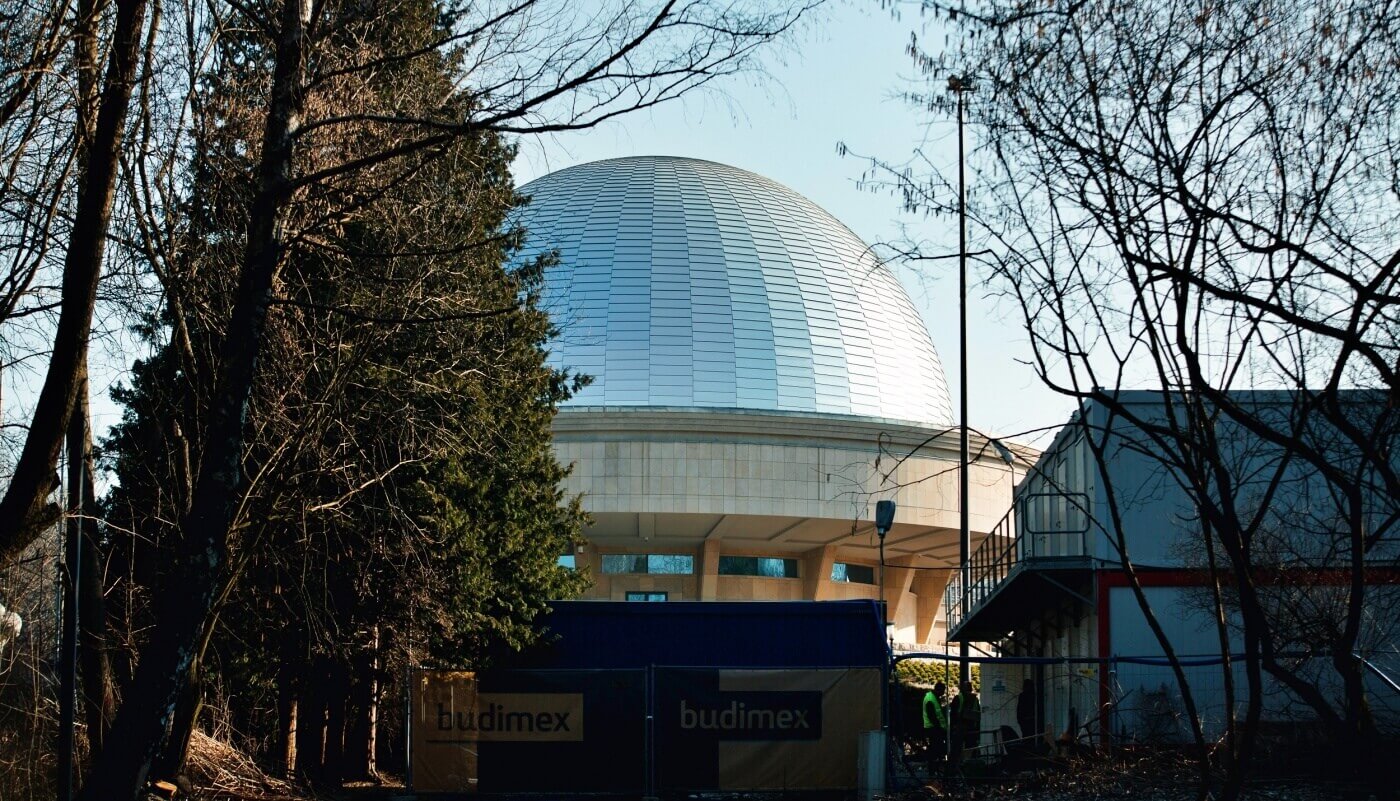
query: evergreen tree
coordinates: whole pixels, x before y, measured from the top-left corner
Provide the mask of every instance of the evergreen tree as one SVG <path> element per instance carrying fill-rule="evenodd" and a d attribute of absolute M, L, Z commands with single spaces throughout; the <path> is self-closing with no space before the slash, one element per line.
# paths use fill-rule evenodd
<path fill-rule="evenodd" d="M 519 234 L 509 232 L 508 214 L 519 202 L 507 170 L 514 151 L 493 133 L 465 136 L 345 186 L 329 185 L 296 199 L 294 238 L 249 413 L 243 466 L 249 489 L 240 506 L 217 618 L 196 661 L 158 772 L 178 773 L 203 690 L 211 681 L 241 701 L 235 726 L 286 766 L 291 715 L 299 719 L 298 767 L 306 776 L 331 782 L 372 767 L 373 732 L 367 725 L 381 687 L 408 660 L 476 666 L 495 646 L 520 647 L 537 635 L 546 600 L 576 594 L 581 578 L 555 563 L 578 537 L 584 513 L 558 486 L 566 473 L 549 448 L 552 413 L 577 381 L 545 365 L 544 348 L 553 330 L 537 299 L 543 263 L 512 264 Z M 251 33 L 227 36 L 198 119 L 178 274 L 164 276 L 168 303 L 145 333 L 160 347 L 134 368 L 132 385 L 115 394 L 127 411 L 105 446 L 107 464 L 119 482 L 107 499 L 121 623 L 130 656 L 140 648 L 150 597 L 160 586 L 201 456 L 188 443 L 202 441 L 243 237 L 236 211 L 247 205 L 256 150 L 256 91 L 270 63 L 266 44 Z M 472 99 L 456 88 L 456 66 L 446 57 L 387 64 L 379 71 L 347 77 L 326 97 L 359 98 L 371 109 L 391 100 L 407 114 L 446 102 L 467 109 Z M 343 32 L 346 60 L 396 52 L 439 35 L 435 3 L 411 0 L 361 26 L 347 18 Z M 381 132 L 366 121 L 327 132 L 310 151 L 344 159 Z"/>

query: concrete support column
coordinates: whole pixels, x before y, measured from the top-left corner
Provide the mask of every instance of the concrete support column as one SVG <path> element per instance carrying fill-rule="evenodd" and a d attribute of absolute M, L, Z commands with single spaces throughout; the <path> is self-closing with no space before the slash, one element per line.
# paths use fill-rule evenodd
<path fill-rule="evenodd" d="M 596 583 L 601 574 L 601 556 L 598 552 L 596 546 L 591 543 L 587 543 L 575 548 L 575 569 L 580 572 L 588 572 Z"/>
<path fill-rule="evenodd" d="M 830 586 L 830 577 L 837 550 L 836 545 L 827 545 L 807 551 L 803 556 L 802 564 L 803 598 L 807 600 L 825 600 L 831 597 Z"/>
<path fill-rule="evenodd" d="M 884 592 L 889 608 L 889 621 L 894 624 L 898 621 L 900 612 L 908 597 L 915 574 L 923 572 L 912 567 L 910 557 L 899 557 L 892 560 L 887 560 L 885 571 Z"/>
<path fill-rule="evenodd" d="M 698 567 L 697 571 L 699 588 L 698 597 L 700 601 L 711 601 L 716 599 L 717 595 L 718 565 L 720 546 L 720 539 L 706 539 L 698 549 Z"/>
<path fill-rule="evenodd" d="M 913 577 L 912 590 L 917 597 L 917 610 L 916 635 L 920 643 L 927 643 L 932 636 L 938 613 L 943 601 L 944 592 L 952 572 L 951 569 L 934 570 L 930 569 L 912 571 L 918 574 Z"/>

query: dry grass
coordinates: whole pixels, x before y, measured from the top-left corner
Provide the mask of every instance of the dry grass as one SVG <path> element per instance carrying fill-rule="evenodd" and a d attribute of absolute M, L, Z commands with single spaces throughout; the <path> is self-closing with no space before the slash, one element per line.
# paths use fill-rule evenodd
<path fill-rule="evenodd" d="M 292 783 L 268 775 L 247 755 L 226 742 L 197 731 L 192 737 L 186 771 L 196 787 L 196 794 L 199 798 L 238 801 L 305 801 L 313 797 Z"/>
<path fill-rule="evenodd" d="M 57 644 L 57 604 L 52 582 L 56 569 L 57 539 L 43 536 L 17 562 L 0 573 L 0 601 L 12 615 L 19 615 L 19 633 L 0 646 L 0 798 L 4 801 L 50 801 L 54 796 L 56 761 L 54 754 L 57 731 L 57 678 L 51 671 L 51 660 Z"/>

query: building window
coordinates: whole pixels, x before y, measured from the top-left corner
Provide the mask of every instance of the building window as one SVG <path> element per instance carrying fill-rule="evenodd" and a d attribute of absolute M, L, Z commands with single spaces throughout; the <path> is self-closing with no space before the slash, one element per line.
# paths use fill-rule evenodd
<path fill-rule="evenodd" d="M 558 557 L 557 562 L 558 566 L 569 569 L 577 569 L 575 554 L 566 554 Z"/>
<path fill-rule="evenodd" d="M 874 566 L 835 562 L 832 568 L 831 581 L 852 583 L 869 584 L 876 584 Z"/>
<path fill-rule="evenodd" d="M 689 555 L 661 554 L 605 554 L 602 558 L 602 573 L 607 574 L 647 574 L 680 575 L 694 573 L 694 557 Z"/>
<path fill-rule="evenodd" d="M 668 598 L 668 592 L 646 591 L 630 591 L 625 593 L 625 600 L 629 602 L 665 602 Z"/>
<path fill-rule="evenodd" d="M 798 560 L 781 558 L 742 556 L 719 556 L 718 571 L 720 575 L 790 578 L 799 578 Z"/>

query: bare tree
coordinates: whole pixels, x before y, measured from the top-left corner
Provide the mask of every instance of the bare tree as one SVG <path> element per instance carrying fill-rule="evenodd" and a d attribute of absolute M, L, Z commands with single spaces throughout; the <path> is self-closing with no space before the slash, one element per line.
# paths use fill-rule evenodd
<path fill-rule="evenodd" d="M 796 23 L 806 6 L 766 9 L 706 0 L 641 5 L 624 3 L 592 9 L 534 0 L 445 7 L 430 44 L 362 49 L 356 41 L 379 21 L 391 21 L 396 6 L 286 0 L 227 8 L 215 6 L 204 30 L 216 37 L 225 25 L 238 24 L 260 36 L 271 74 L 249 71 L 250 80 L 264 78 L 258 144 L 251 156 L 243 239 L 221 347 L 207 380 L 212 389 L 203 432 L 191 449 L 199 456 L 175 559 L 164 581 L 181 590 L 155 598 L 155 624 L 104 748 L 87 780 L 83 797 L 136 797 L 172 715 L 229 565 L 230 530 L 243 496 L 248 414 L 273 307 L 319 303 L 279 294 L 280 274 L 294 248 L 321 235 L 462 137 L 484 133 L 526 134 L 586 128 L 618 115 L 655 105 L 751 65 L 752 54 Z M 374 77 L 388 65 L 421 62 L 453 64 L 460 81 L 443 89 L 441 103 L 405 111 L 396 101 L 393 88 L 376 84 Z M 500 314 L 499 308 L 441 308 L 427 302 L 412 319 L 471 319 Z M 191 36 L 185 48 L 197 58 L 206 47 Z M 404 323 L 407 319 L 377 319 L 370 315 L 367 324 Z M 344 315 L 363 313 L 341 306 Z"/>
<path fill-rule="evenodd" d="M 59 317 L 54 330 L 46 375 L 38 396 L 22 450 L 0 504 L 0 565 L 11 561 L 45 528 L 57 521 L 61 510 L 47 500 L 55 485 L 54 471 L 67 427 L 77 403 L 77 393 L 85 383 L 88 342 L 103 260 L 128 107 L 145 39 L 145 0 L 116 0 L 106 74 L 94 118 L 87 97 L 79 97 L 76 130 L 71 141 L 77 143 L 80 165 L 77 195 L 63 263 Z M 98 17 L 101 10 L 97 5 L 78 3 L 75 61 L 80 87 L 95 86 Z M 23 85 L 11 98 L 24 95 Z M 28 284 L 20 277 L 15 286 Z"/>
<path fill-rule="evenodd" d="M 1306 704 L 1365 771 L 1376 733 L 1365 702 L 1358 646 L 1371 599 L 1367 562 L 1383 556 L 1394 523 L 1397 366 L 1400 190 L 1397 184 L 1400 27 L 1390 1 L 1220 4 L 1164 1 L 1129 6 L 1100 2 L 1036 5 L 992 3 L 948 16 L 962 43 L 941 55 L 910 46 L 915 62 L 931 75 L 965 74 L 979 82 L 971 117 L 980 135 L 972 207 L 982 263 L 1026 325 L 1034 367 L 1047 385 L 1067 395 L 1100 403 L 1178 480 L 1199 511 L 1196 537 L 1208 549 L 1223 649 L 1228 605 L 1241 616 L 1247 681 L 1244 719 L 1228 738 L 1226 795 L 1237 795 L 1259 720 L 1265 673 Z M 1308 629 L 1344 691 L 1334 696 L 1284 657 L 1288 621 L 1270 601 L 1261 558 L 1265 540 L 1286 529 L 1297 554 L 1289 571 L 1327 560 L 1345 588 L 1339 627 Z M 896 187 L 907 205 L 945 213 L 954 210 L 949 183 L 930 160 L 918 155 L 913 164 L 875 163 L 876 180 Z M 1289 499 L 1301 496 L 1327 510 L 1327 534 L 1285 524 Z M 1120 389 L 1156 386 L 1161 415 L 1146 416 L 1121 400 Z M 933 89 L 914 93 L 923 102 L 940 103 Z"/>

